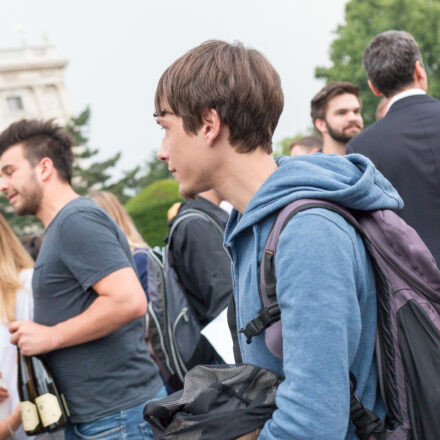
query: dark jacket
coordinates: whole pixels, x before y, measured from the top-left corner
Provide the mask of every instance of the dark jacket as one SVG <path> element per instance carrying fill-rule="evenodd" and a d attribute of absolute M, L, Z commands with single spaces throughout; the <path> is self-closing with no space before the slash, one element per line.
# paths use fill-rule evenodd
<path fill-rule="evenodd" d="M 216 227 L 206 219 L 192 218 L 183 221 L 176 227 L 170 247 L 170 263 L 175 269 L 181 283 L 187 294 L 187 298 L 202 327 L 208 323 L 226 308 L 232 291 L 231 264 L 228 256 L 223 246 L 223 238 Z M 212 217 L 224 231 L 229 215 L 222 209 L 202 197 L 186 201 L 181 205 L 176 217 L 170 222 L 170 227 L 177 218 L 188 209 L 196 209 L 202 211 Z"/>
<path fill-rule="evenodd" d="M 432 253 L 438 265 L 440 264 L 440 101 L 428 95 L 416 95 L 401 99 L 393 104 L 385 117 L 375 123 L 350 141 L 347 145 L 347 153 L 360 153 L 371 159 L 376 166 L 398 191 L 404 202 L 405 207 L 397 213 L 417 231 Z"/>

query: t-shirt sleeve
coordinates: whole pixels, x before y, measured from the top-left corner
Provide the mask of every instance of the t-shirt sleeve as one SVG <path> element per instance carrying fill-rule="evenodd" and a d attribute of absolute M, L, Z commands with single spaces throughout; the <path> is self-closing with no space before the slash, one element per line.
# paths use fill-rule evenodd
<path fill-rule="evenodd" d="M 98 281 L 117 270 L 127 267 L 132 267 L 131 261 L 123 249 L 119 240 L 117 227 L 106 215 L 98 210 L 77 211 L 64 219 L 59 227 L 58 234 L 59 252 L 60 258 L 80 283 L 83 289 L 86 290 Z"/>

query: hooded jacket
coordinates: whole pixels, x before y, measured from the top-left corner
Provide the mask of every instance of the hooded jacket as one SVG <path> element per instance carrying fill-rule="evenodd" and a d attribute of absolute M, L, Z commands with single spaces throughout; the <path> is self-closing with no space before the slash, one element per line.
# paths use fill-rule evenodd
<path fill-rule="evenodd" d="M 332 440 L 355 439 L 354 428 L 349 421 L 349 369 L 357 378 L 357 393 L 366 407 L 384 417 L 383 403 L 377 390 L 377 370 L 374 351 L 376 328 L 376 294 L 373 270 L 360 236 L 344 219 L 334 212 L 319 207 L 301 212 L 291 219 L 281 234 L 275 261 L 277 298 L 280 306 L 283 338 L 283 360 L 274 357 L 265 346 L 264 334 L 254 337 L 251 344 L 247 344 L 243 334 L 239 334 L 239 344 L 244 362 L 274 370 L 286 378 L 277 391 L 277 409 L 260 434 L 259 440 Z M 303 198 L 316 198 L 332 201 L 355 210 L 396 209 L 403 207 L 402 200 L 388 181 L 378 172 L 370 161 L 361 155 L 339 156 L 335 155 L 315 154 L 296 157 L 283 157 L 278 159 L 278 169 L 270 175 L 251 200 L 243 214 L 233 211 L 226 227 L 225 241 L 233 260 L 234 295 L 236 307 L 237 329 L 244 328 L 248 322 L 256 316 L 261 306 L 258 293 L 258 270 L 262 252 L 271 227 L 280 209 L 292 201 Z"/>

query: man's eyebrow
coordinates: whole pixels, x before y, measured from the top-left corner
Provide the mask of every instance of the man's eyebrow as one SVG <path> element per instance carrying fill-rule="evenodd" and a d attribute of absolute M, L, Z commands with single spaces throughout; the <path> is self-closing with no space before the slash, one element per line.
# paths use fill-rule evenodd
<path fill-rule="evenodd" d="M 171 111 L 167 110 L 161 110 L 163 111 L 153 113 L 153 117 L 157 119 L 158 118 L 160 118 L 168 114 L 170 115 L 174 115 L 175 114 Z"/>
<path fill-rule="evenodd" d="M 1 167 L 1 172 L 3 173 L 8 171 L 15 168 L 14 167 L 14 166 L 10 164 L 8 164 Z"/>

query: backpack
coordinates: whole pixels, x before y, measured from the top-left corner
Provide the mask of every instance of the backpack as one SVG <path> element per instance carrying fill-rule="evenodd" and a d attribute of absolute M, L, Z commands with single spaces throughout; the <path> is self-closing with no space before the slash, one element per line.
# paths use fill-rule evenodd
<path fill-rule="evenodd" d="M 170 263 L 170 246 L 174 232 L 179 224 L 185 219 L 198 217 L 206 219 L 216 226 L 222 236 L 224 231 L 213 218 L 201 211 L 194 209 L 186 209 L 174 222 L 169 232 L 167 244 L 163 249 L 148 249 L 147 270 L 149 298 L 147 316 L 148 314 L 148 327 L 147 332 L 153 355 L 166 383 L 174 390 L 182 389 L 185 375 L 194 365 L 206 363 L 207 353 L 199 347 L 201 340 L 201 327 L 187 299 L 185 291 L 180 282 L 176 272 Z"/>
<path fill-rule="evenodd" d="M 256 440 L 260 430 L 276 408 L 275 397 L 278 386 L 282 382 L 282 378 L 274 372 L 254 365 L 246 364 L 239 365 L 199 365 L 190 370 L 185 377 L 184 388 L 164 398 L 147 403 L 143 413 L 145 420 L 149 422 L 152 428 L 156 440 Z"/>
<path fill-rule="evenodd" d="M 440 272 L 430 252 L 416 232 L 391 210 L 351 211 L 334 203 L 322 200 L 302 199 L 290 203 L 280 211 L 267 239 L 260 263 L 260 284 L 259 293 L 262 307 L 257 316 L 240 330 L 247 338 L 247 343 L 251 343 L 253 337 L 265 332 L 266 345 L 273 355 L 282 358 L 282 340 L 280 314 L 276 293 L 275 259 L 280 235 L 289 220 L 303 210 L 314 208 L 328 209 L 342 216 L 360 235 L 371 259 L 375 274 L 378 310 L 376 353 L 380 390 L 387 410 L 386 427 L 372 412 L 365 409 L 355 394 L 355 379 L 350 371 L 351 398 L 350 418 L 360 439 L 377 438 L 388 440 L 440 440 Z M 229 323 L 234 327 L 234 312 L 230 310 Z"/>

